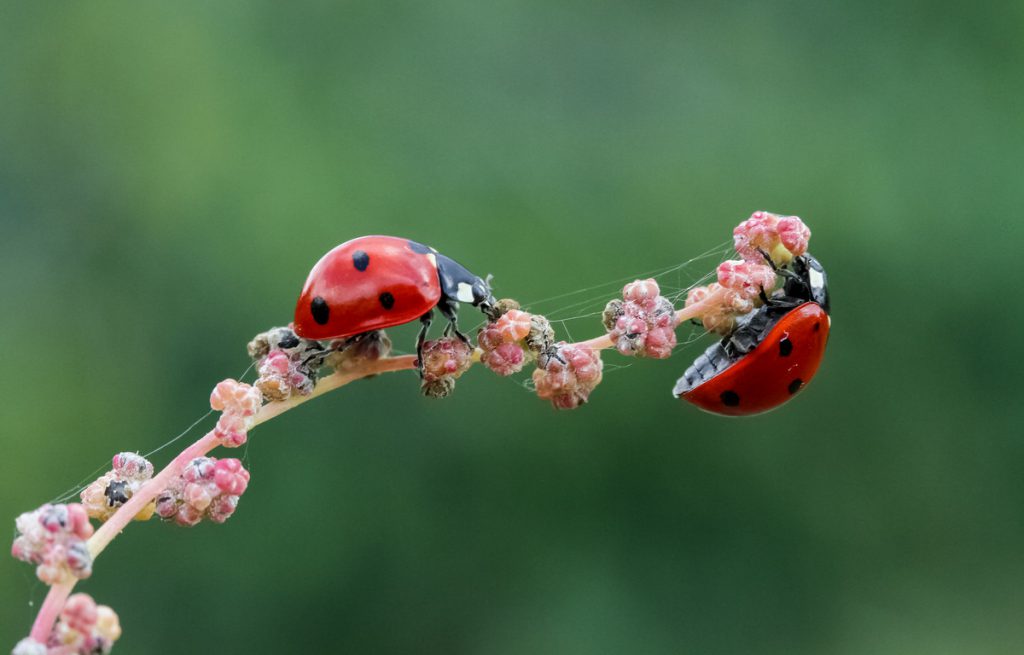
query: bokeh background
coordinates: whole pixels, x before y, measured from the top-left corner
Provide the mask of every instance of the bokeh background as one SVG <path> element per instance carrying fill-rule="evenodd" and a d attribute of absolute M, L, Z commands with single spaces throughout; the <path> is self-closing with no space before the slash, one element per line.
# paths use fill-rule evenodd
<path fill-rule="evenodd" d="M 1018 653 L 1024 636 L 1024 554 L 1020 275 L 1024 78 L 1024 5 L 1018 2 L 459 2 L 93 2 L 0 4 L 0 444 L 0 516 L 7 522 L 65 490 L 119 450 L 151 451 L 204 413 L 211 385 L 246 368 L 245 343 L 256 331 L 289 321 L 296 295 L 313 261 L 338 242 L 367 233 L 398 234 L 433 244 L 475 270 L 493 273 L 498 294 L 533 301 L 684 262 L 727 241 L 734 225 L 758 208 L 801 215 L 815 231 L 811 246 L 833 278 L 834 328 L 825 367 L 800 399 L 769 415 L 740 421 L 704 414 L 668 395 L 674 380 L 707 343 L 689 344 L 668 362 L 630 361 L 608 352 L 606 379 L 583 410 L 558 414 L 515 382 L 473 369 L 444 402 L 421 398 L 411 372 L 384 376 L 324 397 L 257 430 L 243 453 L 254 479 L 231 522 L 185 530 L 158 524 L 133 525 L 98 561 L 94 577 L 79 587 L 118 610 L 125 630 L 120 652 L 581 653 Z M 25 563 L 0 559 L 0 647 L 25 635 L 45 591 Z M 721 253 L 682 269 L 670 284 L 685 286 L 712 269 Z M 560 325 L 578 339 L 601 330 L 594 316 Z M 591 300 L 590 311 L 618 292 L 615 283 L 565 301 Z M 412 330 L 392 335 L 407 348 Z"/>

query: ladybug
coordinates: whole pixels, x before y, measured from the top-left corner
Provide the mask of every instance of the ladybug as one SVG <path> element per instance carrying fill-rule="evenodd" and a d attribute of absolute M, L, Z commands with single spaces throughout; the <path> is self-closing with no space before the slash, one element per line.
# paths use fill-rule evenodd
<path fill-rule="evenodd" d="M 738 321 L 737 327 L 720 342 L 711 346 L 697 358 L 675 385 L 673 394 L 711 413 L 734 416 L 751 415 L 766 412 L 786 402 L 808 384 L 818 369 L 825 351 L 831 323 L 827 277 L 821 264 L 809 254 L 794 258 L 791 269 L 776 269 L 785 279 L 784 287 L 770 297 L 761 294 L 765 304 Z"/>
<path fill-rule="evenodd" d="M 369 332 L 419 320 L 422 324 L 417 339 L 417 353 L 419 357 L 436 307 L 449 322 L 444 334 L 454 334 L 468 344 L 468 338 L 457 328 L 457 312 L 460 302 L 470 303 L 486 314 L 492 311 L 495 301 L 488 282 L 433 248 L 408 239 L 389 236 L 364 236 L 343 243 L 325 254 L 311 270 L 296 305 L 293 328 L 297 336 L 313 341 L 351 338 Z"/>

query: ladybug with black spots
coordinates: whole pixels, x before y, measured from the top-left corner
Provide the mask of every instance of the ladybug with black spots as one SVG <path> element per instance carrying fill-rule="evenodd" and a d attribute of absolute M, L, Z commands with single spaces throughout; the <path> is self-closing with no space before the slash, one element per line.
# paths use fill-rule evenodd
<path fill-rule="evenodd" d="M 488 281 L 432 248 L 408 239 L 389 236 L 364 236 L 343 243 L 325 254 L 311 270 L 296 305 L 293 328 L 298 336 L 312 341 L 342 339 L 419 320 L 422 324 L 416 343 L 417 354 L 421 362 L 422 347 L 436 307 L 448 321 L 444 335 L 453 334 L 468 344 L 468 338 L 457 329 L 457 314 L 459 303 L 470 303 L 488 315 L 495 303 Z"/>
<path fill-rule="evenodd" d="M 720 342 L 711 346 L 695 360 L 676 383 L 673 393 L 706 411 L 722 415 L 739 416 L 763 413 L 783 404 L 806 386 L 817 372 L 825 351 L 831 323 L 829 294 L 826 273 L 818 261 L 808 254 L 794 258 L 790 268 L 776 270 L 786 279 L 783 287 L 769 298 L 762 293 L 764 305 L 738 320 L 737 327 Z"/>

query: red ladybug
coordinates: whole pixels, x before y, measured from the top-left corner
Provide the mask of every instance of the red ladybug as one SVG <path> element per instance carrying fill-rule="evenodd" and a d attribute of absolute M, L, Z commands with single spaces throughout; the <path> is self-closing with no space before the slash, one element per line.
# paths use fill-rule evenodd
<path fill-rule="evenodd" d="M 786 279 L 783 289 L 767 299 L 765 305 L 745 317 L 730 335 L 701 354 L 676 383 L 673 393 L 711 413 L 735 416 L 756 414 L 768 411 L 784 403 L 808 384 L 818 369 L 825 351 L 831 323 L 827 277 L 821 264 L 808 254 L 794 259 L 791 269 L 778 270 Z"/>
<path fill-rule="evenodd" d="M 419 356 L 436 306 L 449 322 L 445 334 L 453 332 L 468 344 L 468 338 L 457 330 L 457 311 L 460 302 L 467 302 L 487 313 L 495 303 L 488 282 L 432 248 L 407 239 L 388 236 L 364 236 L 345 242 L 325 254 L 310 272 L 295 309 L 294 330 L 299 337 L 316 341 L 346 338 L 418 320 L 423 323 L 417 339 L 417 352 Z"/>

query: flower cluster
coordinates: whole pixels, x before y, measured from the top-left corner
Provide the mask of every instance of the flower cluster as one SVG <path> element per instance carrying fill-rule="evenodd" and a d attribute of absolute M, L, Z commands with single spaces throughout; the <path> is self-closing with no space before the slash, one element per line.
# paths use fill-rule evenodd
<path fill-rule="evenodd" d="M 112 469 L 85 488 L 80 495 L 83 505 L 91 518 L 105 521 L 111 516 L 138 491 L 140 487 L 153 477 L 154 470 L 152 464 L 143 457 L 135 453 L 123 452 L 114 456 Z M 135 520 L 148 520 L 153 514 L 154 506 L 151 502 L 135 516 Z"/>
<path fill-rule="evenodd" d="M 752 214 L 750 218 L 740 223 L 734 230 L 734 248 L 746 261 L 763 261 L 763 253 L 767 253 L 778 266 L 787 265 L 794 257 L 802 255 L 806 252 L 811 232 L 798 216 L 780 216 L 764 211 L 757 211 Z"/>
<path fill-rule="evenodd" d="M 478 333 L 478 345 L 482 352 L 480 359 L 483 364 L 499 375 L 507 376 L 521 371 L 527 359 L 524 343 L 531 332 L 532 322 L 531 314 L 515 309 L 509 309 L 494 321 L 486 324 Z"/>
<path fill-rule="evenodd" d="M 290 327 L 276 327 L 257 335 L 247 346 L 247 350 L 258 366 L 258 379 L 255 384 L 268 401 L 288 399 L 293 393 L 308 395 L 314 388 L 318 369 L 322 365 L 327 352 L 319 342 L 303 339 L 297 336 Z"/>
<path fill-rule="evenodd" d="M 268 402 L 286 400 L 294 394 L 309 395 L 315 387 L 321 368 L 326 367 L 336 370 L 345 370 L 357 366 L 362 362 L 387 356 L 391 351 L 391 342 L 385 333 L 379 330 L 330 341 L 324 346 L 321 342 L 298 337 L 290 327 L 276 327 L 257 335 L 248 343 L 247 351 L 258 367 L 258 378 L 255 384 Z"/>
<path fill-rule="evenodd" d="M 472 348 L 457 337 L 444 337 L 440 339 L 427 341 L 423 344 L 422 355 L 422 372 L 421 389 L 425 395 L 437 398 L 444 397 L 450 394 L 454 387 L 456 379 L 462 375 L 472 364 Z"/>
<path fill-rule="evenodd" d="M 69 597 L 53 630 L 50 640 L 51 647 L 60 648 L 62 653 L 77 653 L 81 655 L 96 655 L 110 653 L 114 643 L 121 637 L 121 629 L 117 614 L 108 606 L 96 604 L 92 597 L 84 593 L 78 593 Z"/>
<path fill-rule="evenodd" d="M 661 359 L 669 357 L 676 343 L 676 319 L 673 304 L 660 294 L 659 286 L 654 279 L 635 280 L 624 287 L 622 300 L 615 299 L 609 302 L 603 313 L 604 324 L 618 351 L 625 356 L 637 356 Z"/>
<path fill-rule="evenodd" d="M 227 379 L 217 384 L 211 395 L 210 402 L 212 409 L 223 412 L 215 428 L 215 433 L 221 445 L 228 447 L 236 447 L 246 443 L 248 430 L 252 427 L 256 413 L 263 403 L 263 395 L 260 390 L 250 385 L 231 379 Z"/>
<path fill-rule="evenodd" d="M 758 305 L 763 295 L 770 295 L 776 284 L 777 279 L 774 267 L 787 265 L 793 258 L 806 252 L 811 232 L 797 216 L 781 217 L 760 210 L 734 229 L 735 248 L 744 259 L 724 261 L 717 269 L 718 282 L 689 290 L 685 306 L 702 305 L 700 314 L 704 329 L 724 335 L 733 330 L 737 317 L 750 311 Z"/>
<path fill-rule="evenodd" d="M 17 536 L 12 545 L 12 554 L 15 558 L 38 565 L 36 571 L 37 577 L 43 582 L 51 585 L 60 581 L 66 572 L 78 579 L 90 577 L 92 570 L 92 557 L 85 542 L 94 532 L 86 510 L 80 503 L 68 504 L 46 504 L 34 511 L 24 513 L 16 519 Z"/>
<path fill-rule="evenodd" d="M 198 457 L 186 465 L 180 476 L 156 497 L 156 512 L 161 518 L 174 520 L 181 526 L 194 526 L 204 518 L 219 523 L 225 522 L 235 511 L 240 495 L 246 490 L 250 475 L 237 458 L 219 459 L 211 457 Z"/>
<path fill-rule="evenodd" d="M 553 349 L 538 359 L 538 367 L 533 373 L 532 377 L 538 397 L 549 400 L 556 409 L 574 409 L 587 402 L 590 394 L 601 380 L 603 366 L 599 351 L 579 344 L 568 344 L 561 342 L 554 345 Z"/>

